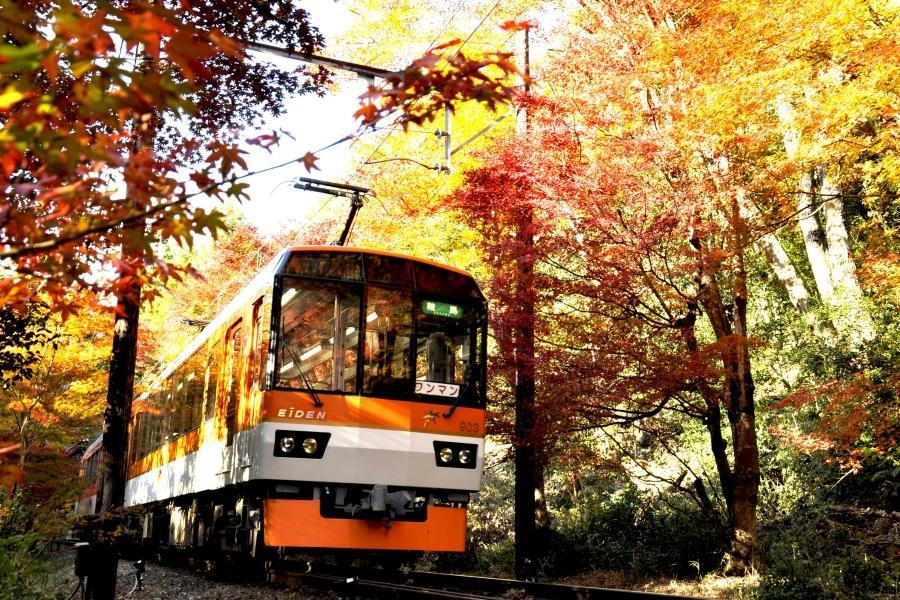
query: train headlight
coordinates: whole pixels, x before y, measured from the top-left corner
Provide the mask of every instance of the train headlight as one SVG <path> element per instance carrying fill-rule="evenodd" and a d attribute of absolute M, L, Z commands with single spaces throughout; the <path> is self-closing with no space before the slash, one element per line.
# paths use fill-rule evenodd
<path fill-rule="evenodd" d="M 331 436 L 331 432 L 316 432 L 297 430 L 276 430 L 273 450 L 276 457 L 289 457 L 295 459 L 311 459 L 315 460 L 322 459 L 326 452 Z"/>
<path fill-rule="evenodd" d="M 287 453 L 291 453 L 295 446 L 295 441 L 293 437 L 289 436 L 281 437 L 280 444 L 280 448 L 282 452 Z"/>
<path fill-rule="evenodd" d="M 442 468 L 452 468 L 473 469 L 477 469 L 478 444 L 453 442 L 440 440 L 434 440 L 433 445 L 435 461 L 436 466 Z"/>

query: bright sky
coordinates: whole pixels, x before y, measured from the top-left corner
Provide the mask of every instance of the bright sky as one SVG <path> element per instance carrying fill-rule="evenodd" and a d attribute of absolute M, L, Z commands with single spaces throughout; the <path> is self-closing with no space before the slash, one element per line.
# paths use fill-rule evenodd
<path fill-rule="evenodd" d="M 289 100 L 286 104 L 287 111 L 284 116 L 267 124 L 259 132 L 284 131 L 295 139 L 280 134 L 281 141 L 271 154 L 261 149 L 256 149 L 248 158 L 248 167 L 253 171 L 301 157 L 308 151 L 315 152 L 320 159 L 316 166 L 320 168 L 308 174 L 300 163 L 248 178 L 250 201 L 242 207 L 248 220 L 265 232 L 277 231 L 289 222 L 310 220 L 318 212 L 330 197 L 294 189 L 290 183 L 293 178 L 303 176 L 329 181 L 341 182 L 352 173 L 356 166 L 350 162 L 350 141 L 321 152 L 316 151 L 340 139 L 356 130 L 356 122 L 352 115 L 358 106 L 358 97 L 366 90 L 367 82 L 350 73 L 336 73 L 337 89 L 331 90 L 323 97 L 308 96 Z M 349 24 L 352 16 L 346 8 L 333 0 L 307 0 L 302 6 L 311 13 L 313 22 L 326 37 L 326 47 L 322 54 L 330 57 L 328 49 L 331 40 L 342 33 Z M 263 58 L 289 69 L 300 64 L 290 60 L 267 56 Z M 330 201 L 328 209 L 339 207 L 349 201 L 338 198 Z"/>

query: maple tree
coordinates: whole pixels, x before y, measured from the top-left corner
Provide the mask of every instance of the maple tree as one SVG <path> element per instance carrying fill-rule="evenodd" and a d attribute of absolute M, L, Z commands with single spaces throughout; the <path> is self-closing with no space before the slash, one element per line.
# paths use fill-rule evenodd
<path fill-rule="evenodd" d="M 3 178 L 10 182 L 3 199 L 2 257 L 15 262 L 0 288 L 3 304 L 29 297 L 36 289 L 61 300 L 72 283 L 93 291 L 106 292 L 153 274 L 164 279 L 178 273 L 155 255 L 153 244 L 158 239 L 188 242 L 193 231 L 219 232 L 222 227 L 219 213 L 189 204 L 188 198 L 199 192 L 219 198 L 242 195 L 243 186 L 231 180 L 243 162 L 231 129 L 238 123 L 260 117 L 264 110 L 279 111 L 285 92 L 298 86 L 297 76 L 249 61 L 237 40 L 266 36 L 311 52 L 321 46 L 321 39 L 309 24 L 306 13 L 285 3 L 276 5 L 193 3 L 194 10 L 148 2 L 103 2 L 89 8 L 71 3 L 5 3 L 2 18 L 6 37 L 2 60 Z M 129 227 L 143 230 L 126 259 L 116 255 L 128 232 Z M 150 128 L 160 128 L 157 147 L 135 147 L 135 142 Z M 121 274 L 116 280 L 102 275 L 101 266 L 112 265 Z M 185 119 L 194 136 L 186 139 L 175 131 Z M 227 90 L 233 102 L 218 102 L 221 91 Z M 144 59 L 159 65 L 152 68 L 132 64 Z"/>
<path fill-rule="evenodd" d="M 30 306 L 27 327 L 24 335 L 5 346 L 6 351 L 28 357 L 27 364 L 15 366 L 15 372 L 3 369 L 3 384 L 0 388 L 0 437 L 19 440 L 18 465 L 20 471 L 26 470 L 29 456 L 33 449 L 47 444 L 66 445 L 94 433 L 99 412 L 98 400 L 102 394 L 105 362 L 108 354 L 109 334 L 104 331 L 97 331 L 95 323 L 100 315 L 94 310 L 62 322 L 59 317 L 50 313 L 48 306 L 35 303 Z M 0 322 L 6 330 L 11 309 L 6 309 L 7 314 Z"/>
<path fill-rule="evenodd" d="M 846 1 L 839 11 L 819 4 L 721 3 L 700 6 L 675 2 L 584 2 L 569 53 L 581 58 L 541 71 L 550 86 L 531 104 L 541 118 L 530 135 L 494 147 L 484 167 L 472 171 L 457 198 L 481 230 L 500 308 L 496 330 L 514 331 L 520 293 L 515 293 L 525 234 L 535 243 L 537 272 L 530 288 L 538 301 L 537 395 L 543 422 L 536 432 L 543 444 L 570 431 L 632 421 L 643 435 L 665 432 L 666 413 L 694 418 L 704 425 L 727 511 L 720 517 L 702 476 L 690 471 L 665 480 L 693 497 L 729 543 L 729 570 L 744 571 L 754 560 L 760 473 L 755 416 L 757 397 L 750 356 L 762 343 L 751 337 L 754 279 L 759 257 L 766 263 L 789 303 L 830 345 L 867 339 L 872 325 L 856 282 L 841 199 L 863 196 L 872 220 L 867 232 L 883 246 L 891 230 L 877 231 L 895 187 L 891 158 L 896 122 L 891 119 L 896 60 L 866 62 L 858 57 L 866 50 L 893 57 L 897 19 L 890 9 Z M 882 412 L 889 397 L 850 381 L 798 395 L 799 403 L 833 388 L 836 419 L 824 422 L 849 424 L 836 416 L 864 403 L 890 422 L 851 425 L 843 430 L 845 442 L 872 433 L 887 441 L 896 429 L 896 414 Z M 830 295 L 818 284 L 812 294 L 802 273 L 817 264 L 808 242 L 803 257 L 785 251 L 792 241 L 786 226 L 814 217 L 822 211 L 827 248 L 822 253 L 828 281 L 844 295 Z M 787 97 L 793 107 L 790 128 L 778 109 Z M 500 334 L 501 356 L 515 355 Z M 818 235 L 804 230 L 801 245 Z M 536 214 L 537 228 L 531 230 L 529 210 Z M 797 29 L 795 20 L 817 24 Z M 565 401 L 553 396 L 564 388 Z"/>

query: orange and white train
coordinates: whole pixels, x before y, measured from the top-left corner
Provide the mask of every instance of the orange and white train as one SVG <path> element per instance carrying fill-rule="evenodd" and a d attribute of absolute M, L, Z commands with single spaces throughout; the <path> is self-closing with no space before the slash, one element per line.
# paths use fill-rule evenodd
<path fill-rule="evenodd" d="M 480 490 L 484 451 L 486 387 L 486 301 L 472 277 L 462 271 L 423 260 L 387 253 L 335 246 L 287 248 L 252 280 L 196 338 L 136 402 L 130 432 L 126 506 L 144 507 L 140 532 L 143 539 L 176 546 L 259 553 L 266 549 L 336 549 L 401 551 L 464 551 L 469 494 Z"/>

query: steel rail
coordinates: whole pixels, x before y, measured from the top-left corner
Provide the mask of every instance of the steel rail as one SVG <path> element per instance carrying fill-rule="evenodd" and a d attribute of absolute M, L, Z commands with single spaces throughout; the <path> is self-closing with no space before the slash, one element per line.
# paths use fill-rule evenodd
<path fill-rule="evenodd" d="M 409 585 L 397 582 L 330 575 L 319 573 L 284 573 L 270 574 L 266 577 L 269 582 L 290 586 L 300 584 L 316 589 L 330 591 L 338 594 L 343 598 L 351 599 L 390 598 L 402 599 L 431 598 L 451 600 L 484 600 L 496 596 L 475 593 Z"/>
<path fill-rule="evenodd" d="M 556 584 L 476 576 L 414 571 L 408 574 L 408 582 L 425 586 L 477 589 L 492 594 L 501 594 L 514 590 L 522 590 L 526 595 L 536 599 L 557 600 L 637 600 L 641 599 L 658 600 L 679 598 L 683 599 L 688 597 L 649 592 L 560 584 Z"/>
<path fill-rule="evenodd" d="M 289 572 L 269 573 L 268 581 L 285 584 L 302 583 L 311 587 L 330 590 L 341 594 L 345 598 L 440 598 L 456 600 L 472 600 L 498 597 L 515 593 L 534 600 L 650 600 L 683 599 L 691 597 L 640 591 L 544 583 L 507 579 L 417 571 L 390 573 L 356 569 L 347 572 L 352 575 L 344 576 L 333 573 L 293 573 Z"/>

